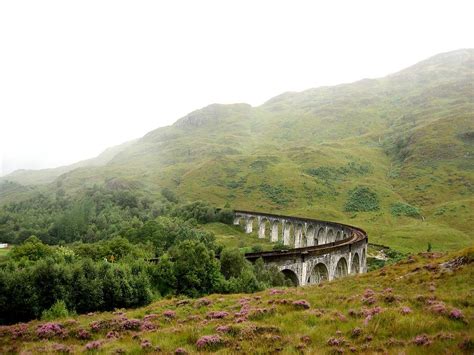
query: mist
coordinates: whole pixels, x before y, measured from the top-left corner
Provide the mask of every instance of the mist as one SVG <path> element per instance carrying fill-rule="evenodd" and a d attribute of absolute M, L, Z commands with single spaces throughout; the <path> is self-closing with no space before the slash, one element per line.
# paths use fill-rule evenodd
<path fill-rule="evenodd" d="M 307 1 L 263 2 L 176 1 L 171 3 L 110 1 L 83 1 L 75 3 L 60 1 L 17 1 L 0 3 L 0 98 L 0 151 L 1 157 L 0 176 L 18 169 L 40 169 L 64 165 L 95 156 L 106 148 L 143 135 L 149 131 L 172 123 L 189 112 L 212 103 L 246 102 L 255 106 L 285 91 L 297 91 L 324 85 L 331 85 L 387 75 L 437 53 L 474 46 L 472 14 L 472 2 L 466 1 L 440 2 L 416 2 L 336 1 L 325 3 Z"/>

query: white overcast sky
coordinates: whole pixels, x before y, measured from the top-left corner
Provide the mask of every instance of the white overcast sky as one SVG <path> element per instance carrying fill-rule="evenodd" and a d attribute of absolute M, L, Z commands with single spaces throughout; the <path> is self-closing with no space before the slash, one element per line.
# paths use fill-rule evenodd
<path fill-rule="evenodd" d="M 474 47 L 474 1 L 353 1 L 257 1 L 194 1 L 91 1 L 3 0 L 0 6 L 0 175 L 21 168 L 42 168 L 59 166 L 95 156 L 106 148 L 143 135 L 153 129 L 172 123 L 189 112 L 212 103 L 246 102 L 256 106 L 282 92 L 384 76 L 438 53 L 463 48 Z"/>

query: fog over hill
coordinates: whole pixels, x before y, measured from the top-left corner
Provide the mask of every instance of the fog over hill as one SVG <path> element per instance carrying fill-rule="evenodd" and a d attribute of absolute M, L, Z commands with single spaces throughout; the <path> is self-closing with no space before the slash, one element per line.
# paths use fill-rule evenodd
<path fill-rule="evenodd" d="M 157 129 L 134 141 L 115 147 L 96 158 L 61 168 L 35 171 L 18 171 L 1 178 L 0 200 L 4 203 L 24 198 L 37 191 L 53 192 L 60 188 L 73 196 L 85 187 L 104 184 L 109 180 L 123 181 L 156 197 L 165 186 L 186 200 L 204 199 L 219 205 L 228 204 L 235 208 L 282 212 L 351 222 L 366 228 L 374 241 L 410 250 L 430 241 L 448 249 L 472 243 L 474 235 L 470 227 L 474 222 L 474 69 L 474 49 L 462 49 L 436 55 L 399 72 L 379 79 L 367 79 L 348 84 L 284 93 L 255 108 L 243 103 L 230 105 L 214 104 L 192 112 L 170 126 Z M 379 199 L 379 207 L 376 211 L 353 213 L 345 208 L 351 192 L 360 187 L 369 187 Z M 392 210 L 401 204 L 419 209 L 419 217 L 401 216 Z"/>

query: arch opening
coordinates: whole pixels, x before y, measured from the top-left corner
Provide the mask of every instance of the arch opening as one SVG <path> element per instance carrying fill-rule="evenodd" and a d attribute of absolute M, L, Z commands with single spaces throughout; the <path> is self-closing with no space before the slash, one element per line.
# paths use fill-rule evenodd
<path fill-rule="evenodd" d="M 348 272 L 348 267 L 346 259 L 343 257 L 341 257 L 338 262 L 336 266 L 335 274 L 335 278 L 339 278 L 342 277 L 347 276 Z"/>
<path fill-rule="evenodd" d="M 317 234 L 316 239 L 318 241 L 322 244 L 325 244 L 324 239 L 323 241 L 324 233 L 324 228 L 322 227 L 320 227 Z"/>
<path fill-rule="evenodd" d="M 330 243 L 335 241 L 334 233 L 333 229 L 329 229 L 327 233 L 326 243 Z"/>
<path fill-rule="evenodd" d="M 285 270 L 281 270 L 285 278 L 290 284 L 292 286 L 298 286 L 299 284 L 298 278 L 295 272 L 289 269 L 283 269 Z"/>
<path fill-rule="evenodd" d="M 318 284 L 324 281 L 329 279 L 328 274 L 328 270 L 325 264 L 323 263 L 319 263 L 314 266 L 312 271 L 309 276 L 307 282 L 309 284 Z"/>
<path fill-rule="evenodd" d="M 358 274 L 360 271 L 360 261 L 358 253 L 355 253 L 352 259 L 351 268 L 351 274 Z"/>

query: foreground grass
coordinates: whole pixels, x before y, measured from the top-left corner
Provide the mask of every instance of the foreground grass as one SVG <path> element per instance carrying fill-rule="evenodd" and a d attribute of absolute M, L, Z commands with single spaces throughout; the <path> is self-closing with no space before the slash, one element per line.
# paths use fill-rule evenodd
<path fill-rule="evenodd" d="M 249 295 L 213 295 L 200 299 L 175 298 L 162 300 L 140 309 L 84 315 L 49 323 L 35 321 L 25 324 L 0 327 L 0 353 L 82 352 L 91 350 L 100 353 L 137 353 L 161 351 L 165 353 L 185 352 L 250 353 L 331 353 L 336 352 L 441 353 L 472 353 L 474 349 L 474 288 L 474 247 L 455 254 L 420 254 L 374 272 L 338 280 L 317 286 L 271 290 Z"/>

